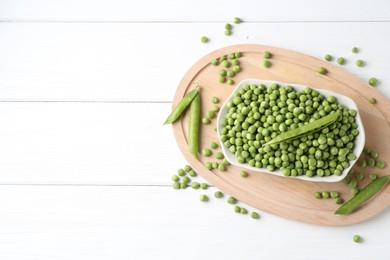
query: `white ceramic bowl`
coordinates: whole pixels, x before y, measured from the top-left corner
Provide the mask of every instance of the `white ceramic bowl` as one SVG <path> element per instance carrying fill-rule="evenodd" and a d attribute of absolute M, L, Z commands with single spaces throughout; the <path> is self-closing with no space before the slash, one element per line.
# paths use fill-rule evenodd
<path fill-rule="evenodd" d="M 226 159 L 233 165 L 253 171 L 257 172 L 273 174 L 279 176 L 300 179 L 315 182 L 338 182 L 345 178 L 347 174 L 352 167 L 356 163 L 357 159 L 350 161 L 350 165 L 346 170 L 345 168 L 340 176 L 333 175 L 324 177 L 313 176 L 315 177 L 309 177 L 305 175 L 297 176 L 284 176 L 280 170 L 269 171 L 265 168 L 260 168 L 249 166 L 247 163 L 243 164 L 238 162 L 234 154 L 230 152 L 228 148 L 221 142 L 222 151 Z M 363 150 L 365 142 L 365 134 L 364 129 L 356 103 L 350 98 L 332 91 L 312 88 L 325 96 L 336 96 L 338 103 L 357 111 L 356 122 L 358 125 L 359 134 L 356 138 L 354 142 L 355 145 L 353 151 L 358 159 Z M 259 85 L 262 84 L 266 85 L 267 87 L 274 83 L 281 85 L 291 85 L 295 90 L 300 91 L 308 86 L 273 81 L 254 79 L 246 79 L 239 83 L 238 85 L 222 106 L 217 119 L 217 133 L 220 140 L 221 132 L 223 127 L 221 122 L 226 116 L 229 110 L 227 103 L 232 100 L 234 94 L 241 89 L 244 85 L 251 84 Z"/>

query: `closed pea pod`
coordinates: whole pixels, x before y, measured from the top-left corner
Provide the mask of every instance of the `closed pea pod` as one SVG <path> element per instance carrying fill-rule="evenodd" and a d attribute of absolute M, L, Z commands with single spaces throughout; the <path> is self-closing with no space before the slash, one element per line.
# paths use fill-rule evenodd
<path fill-rule="evenodd" d="M 200 95 L 198 94 L 191 103 L 190 110 L 190 116 L 188 132 L 188 147 L 191 154 L 196 158 L 198 158 L 199 148 L 199 138 L 200 116 Z"/>

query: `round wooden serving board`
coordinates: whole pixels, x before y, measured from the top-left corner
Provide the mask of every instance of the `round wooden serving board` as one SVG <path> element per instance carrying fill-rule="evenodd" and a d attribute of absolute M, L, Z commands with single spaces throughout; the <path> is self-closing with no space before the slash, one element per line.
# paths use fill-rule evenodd
<path fill-rule="evenodd" d="M 270 46 L 256 45 L 234 45 L 217 50 L 204 57 L 192 66 L 181 81 L 174 98 L 173 107 L 175 107 L 185 94 L 194 87 L 195 83 L 201 85 L 201 105 L 203 118 L 212 106 L 211 97 L 216 96 L 222 101 L 217 105 L 221 106 L 240 81 L 248 78 L 279 81 L 304 85 L 320 89 L 328 89 L 350 97 L 357 103 L 362 119 L 366 133 L 366 146 L 373 148 L 379 153 L 379 159 L 386 161 L 390 156 L 390 104 L 388 100 L 372 87 L 339 67 L 325 61 L 303 54 Z M 388 187 L 354 213 L 346 216 L 334 215 L 334 211 L 339 207 L 332 199 L 315 199 L 312 193 L 316 191 L 340 191 L 342 199 L 347 200 L 351 197 L 350 192 L 351 188 L 342 182 L 334 183 L 317 183 L 290 178 L 280 177 L 265 173 L 249 172 L 248 178 L 242 178 L 239 174 L 240 168 L 232 165 L 228 166 L 226 171 L 210 170 L 205 168 L 204 163 L 208 161 L 220 161 L 212 157 L 205 157 L 200 155 L 197 161 L 189 152 L 187 146 L 188 112 L 181 119 L 172 126 L 178 144 L 182 152 L 193 168 L 208 181 L 224 192 L 235 197 L 239 200 L 261 210 L 291 219 L 309 223 L 335 226 L 340 225 L 346 225 L 363 221 L 376 215 L 390 204 L 390 187 Z M 242 52 L 243 56 L 239 59 L 242 71 L 233 78 L 236 84 L 232 86 L 218 82 L 218 71 L 223 67 L 210 65 L 211 60 L 232 52 Z M 201 125 L 200 142 L 200 148 L 209 147 L 212 141 L 219 142 L 217 134 L 212 127 L 217 123 L 215 118 L 210 125 Z M 369 167 L 364 169 L 354 166 L 355 170 L 365 173 L 365 178 L 359 185 L 364 186 L 368 181 L 368 173 L 374 172 L 382 176 L 387 169 L 381 170 Z M 272 67 L 268 69 L 263 67 L 262 51 L 268 51 L 272 53 L 271 61 Z M 320 67 L 325 67 L 328 71 L 328 75 L 321 75 L 317 72 Z M 370 104 L 368 98 L 375 97 L 378 102 L 374 105 Z"/>

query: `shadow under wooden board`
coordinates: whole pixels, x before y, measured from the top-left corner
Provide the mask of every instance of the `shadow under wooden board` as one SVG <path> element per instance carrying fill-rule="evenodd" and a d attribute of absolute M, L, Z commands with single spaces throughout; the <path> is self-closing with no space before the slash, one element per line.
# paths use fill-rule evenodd
<path fill-rule="evenodd" d="M 174 98 L 173 107 L 175 107 L 185 94 L 194 87 L 195 83 L 201 85 L 201 112 L 203 118 L 213 105 L 211 98 L 216 95 L 220 100 L 219 106 L 223 103 L 240 81 L 250 78 L 254 79 L 271 80 L 304 85 L 320 89 L 328 89 L 352 98 L 357 104 L 360 112 L 366 133 L 366 146 L 370 147 L 379 153 L 379 159 L 385 160 L 390 157 L 390 102 L 375 89 L 341 68 L 330 63 L 304 54 L 269 46 L 257 45 L 234 45 L 217 50 L 204 57 L 192 66 L 181 81 Z M 181 119 L 173 125 L 174 134 L 180 149 L 193 168 L 208 181 L 224 192 L 235 197 L 239 200 L 261 210 L 287 218 L 309 223 L 334 226 L 351 224 L 363 221 L 376 215 L 390 204 L 390 188 L 388 187 L 354 213 L 344 216 L 334 215 L 334 211 L 338 208 L 333 199 L 315 199 L 313 195 L 314 191 L 340 191 L 342 199 L 347 200 L 351 198 L 350 187 L 342 182 L 332 183 L 320 183 L 276 176 L 264 173 L 250 172 L 248 178 L 242 178 L 239 173 L 242 169 L 233 165 L 228 166 L 226 171 L 208 170 L 203 164 L 208 161 L 219 161 L 213 157 L 200 156 L 198 161 L 189 152 L 187 146 L 188 112 Z M 240 52 L 244 55 L 239 60 L 242 71 L 233 78 L 236 83 L 231 86 L 225 83 L 219 83 L 218 71 L 223 67 L 210 65 L 210 60 L 233 52 Z M 201 125 L 200 140 L 200 150 L 205 147 L 209 147 L 212 141 L 219 142 L 217 134 L 213 128 L 216 123 L 215 118 L 210 125 Z M 357 171 L 365 173 L 365 178 L 359 185 L 364 186 L 369 182 L 367 174 L 374 172 L 383 176 L 388 169 L 381 170 L 374 168 L 361 168 L 354 166 Z M 272 53 L 271 62 L 271 68 L 264 68 L 262 54 L 265 50 Z M 318 73 L 319 67 L 324 67 L 329 71 L 325 76 Z M 371 97 L 375 97 L 378 102 L 374 105 L 367 100 Z"/>

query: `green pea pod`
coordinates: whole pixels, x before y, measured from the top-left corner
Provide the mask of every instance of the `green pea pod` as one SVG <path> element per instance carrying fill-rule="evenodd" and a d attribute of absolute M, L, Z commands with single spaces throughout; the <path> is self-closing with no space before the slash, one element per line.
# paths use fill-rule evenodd
<path fill-rule="evenodd" d="M 352 212 L 361 205 L 369 199 L 376 194 L 385 186 L 390 182 L 390 175 L 385 175 L 375 180 L 370 183 L 365 187 L 355 196 L 340 207 L 335 213 L 335 214 L 346 215 Z"/>
<path fill-rule="evenodd" d="M 197 94 L 191 103 L 190 108 L 190 115 L 188 133 L 188 147 L 192 155 L 196 158 L 198 158 L 199 146 L 199 137 L 200 115 L 200 105 L 201 107 L 200 98 L 200 94 Z"/>
<path fill-rule="evenodd" d="M 324 117 L 312 122 L 302 126 L 298 128 L 292 129 L 286 132 L 280 134 L 270 141 L 262 145 L 263 147 L 268 145 L 277 144 L 298 138 L 312 133 L 320 130 L 333 123 L 339 118 L 339 114 L 337 113 L 333 113 Z"/>
<path fill-rule="evenodd" d="M 199 92 L 199 88 L 197 86 L 195 89 L 186 94 L 176 107 L 171 113 L 168 117 L 164 123 L 164 125 L 166 124 L 170 124 L 175 122 L 192 101 L 198 93 Z"/>

